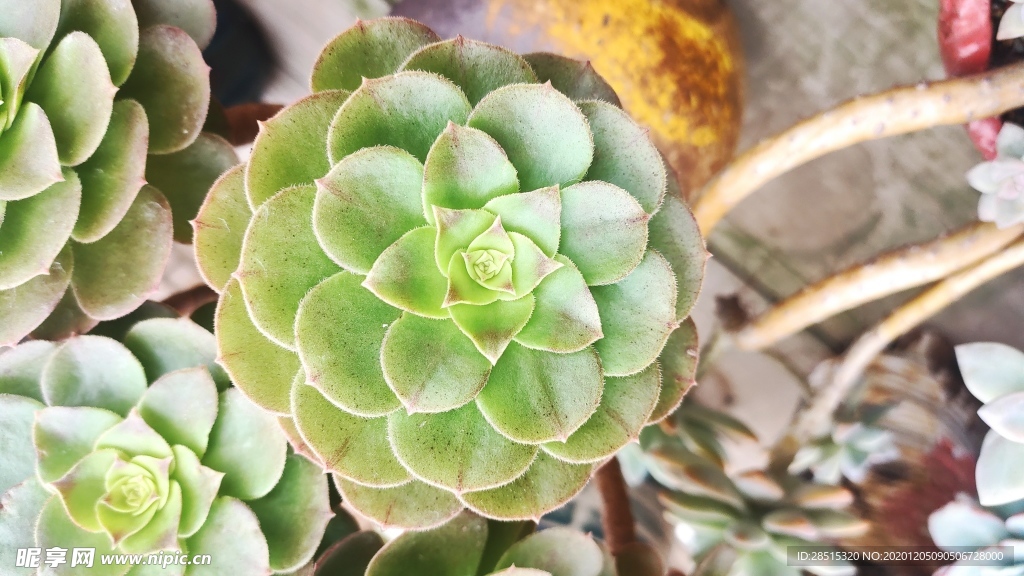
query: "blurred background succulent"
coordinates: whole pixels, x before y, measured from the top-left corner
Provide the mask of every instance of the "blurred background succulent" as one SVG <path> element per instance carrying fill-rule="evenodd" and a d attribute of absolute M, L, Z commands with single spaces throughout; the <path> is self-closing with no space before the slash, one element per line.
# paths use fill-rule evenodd
<path fill-rule="evenodd" d="M 841 407 L 833 417 L 831 434 L 815 439 L 799 448 L 788 468 L 789 473 L 796 475 L 809 470 L 816 482 L 828 484 L 839 484 L 843 478 L 859 484 L 872 466 L 894 460 L 901 455 L 891 431 L 876 424 L 894 405 L 847 404 Z"/>
<path fill-rule="evenodd" d="M 1024 499 L 1024 424 L 1024 353 L 1004 344 L 984 342 L 960 345 L 956 349 L 956 356 L 966 387 L 984 405 L 977 413 L 991 429 L 986 435 L 977 461 L 976 484 L 980 503 L 985 506 L 1002 505 Z"/>
<path fill-rule="evenodd" d="M 0 354 L 0 492 L 0 557 L 6 574 L 16 566 L 14 555 L 19 548 L 94 548 L 96 553 L 165 553 L 212 554 L 215 564 L 189 566 L 189 574 L 224 574 L 225 565 L 238 574 L 288 573 L 306 564 L 314 554 L 331 514 L 327 480 L 318 465 L 291 451 L 276 419 L 250 402 L 215 363 L 214 335 L 185 318 L 155 318 L 136 323 L 120 341 L 97 335 L 77 336 L 58 344 L 39 340 L 24 343 Z M 44 568 L 46 574 L 75 574 L 82 569 L 66 563 Z M 140 567 L 104 565 L 102 574 L 139 573 Z M 186 566 L 170 566 L 170 574 L 183 574 Z"/>
<path fill-rule="evenodd" d="M 996 140 L 997 156 L 993 160 L 984 162 L 971 169 L 967 174 L 968 183 L 982 194 L 978 208 L 979 220 L 996 223 L 1002 229 L 1024 222 L 1024 127 L 1006 121 L 1002 126 Z"/>
<path fill-rule="evenodd" d="M 951 502 L 932 513 L 928 520 L 928 529 L 936 545 L 941 549 L 958 551 L 975 550 L 981 551 L 994 547 L 1006 547 L 1014 552 L 1005 555 L 1005 561 L 981 566 L 977 560 L 968 559 L 937 570 L 934 576 L 1004 576 L 1024 574 L 1024 557 L 1020 556 L 1024 544 L 1024 500 L 993 508 L 984 508 L 971 496 L 961 493 Z"/>
<path fill-rule="evenodd" d="M 1021 5 L 1022 0 L 1009 0 L 1012 2 L 1002 15 L 997 30 L 996 39 L 1001 41 L 1014 39 L 1024 36 L 1024 6 Z"/>
<path fill-rule="evenodd" d="M 757 470 L 726 474 L 717 460 L 707 458 L 691 450 L 677 438 L 683 433 L 671 434 L 650 426 L 642 439 L 649 471 L 656 481 L 662 485 L 661 500 L 666 507 L 665 516 L 675 527 L 676 535 L 698 563 L 695 575 L 727 575 L 742 576 L 758 574 L 799 575 L 803 569 L 816 574 L 854 574 L 852 565 L 836 564 L 800 568 L 788 564 L 787 546 L 816 545 L 827 546 L 830 542 L 863 534 L 867 527 L 866 523 L 844 509 L 853 504 L 854 494 L 842 487 L 805 481 L 798 476 Z"/>
<path fill-rule="evenodd" d="M 138 307 L 159 282 L 174 239 L 189 242 L 188 219 L 194 216 L 211 182 L 238 159 L 223 139 L 202 132 L 210 99 L 209 71 L 200 51 L 214 35 L 215 17 L 212 0 L 190 0 L 171 7 L 155 0 L 35 1 L 6 0 L 0 4 L 0 200 L 0 346 L 14 344 L 49 318 L 38 335 L 62 336 L 123 315 Z"/>
<path fill-rule="evenodd" d="M 449 576 L 483 576 L 487 575 L 528 576 L 663 576 L 666 570 L 663 560 L 650 546 L 637 542 L 614 557 L 605 544 L 589 535 L 566 527 L 555 527 L 535 532 L 536 525 L 531 521 L 504 522 L 486 519 L 466 510 L 443 524 L 430 530 L 406 532 L 387 542 L 377 532 L 359 529 L 356 521 L 343 510 L 339 509 L 316 560 L 296 573 L 300 576 L 334 576 L 341 574 L 376 576 L 403 576 L 411 574 L 433 574 Z"/>
<path fill-rule="evenodd" d="M 430 29 L 408 19 L 388 18 L 357 23 L 325 47 L 312 73 L 313 95 L 283 110 L 262 127 L 247 165 L 230 171 L 214 186 L 195 223 L 199 267 L 210 285 L 222 292 L 216 326 L 224 366 L 249 397 L 271 412 L 289 416 L 304 444 L 331 470 L 348 504 L 382 524 L 422 528 L 436 526 L 468 507 L 487 517 L 512 520 L 537 519 L 581 490 L 599 463 L 636 438 L 644 425 L 663 418 L 678 405 L 691 382 L 697 342 L 688 314 L 698 291 L 706 258 L 702 240 L 656 147 L 618 106 L 614 92 L 590 66 L 551 54 L 520 55 L 462 37 L 442 42 Z"/>

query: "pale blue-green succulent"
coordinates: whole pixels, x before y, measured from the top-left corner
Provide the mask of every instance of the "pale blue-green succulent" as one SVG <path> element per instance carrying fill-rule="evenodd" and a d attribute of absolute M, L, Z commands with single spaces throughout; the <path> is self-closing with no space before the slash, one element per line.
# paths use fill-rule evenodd
<path fill-rule="evenodd" d="M 974 343 L 958 346 L 955 351 L 959 367 L 968 390 L 985 405 L 977 413 L 991 429 L 985 437 L 976 467 L 976 482 L 980 504 L 987 506 L 1001 505 L 1024 499 L 1024 353 L 1004 344 L 994 343 Z"/>
<path fill-rule="evenodd" d="M 928 529 L 933 540 L 940 549 L 962 552 L 975 550 L 994 552 L 991 548 L 1006 547 L 1002 561 L 984 562 L 969 558 L 942 568 L 935 572 L 935 576 L 1024 576 L 1024 501 L 1005 506 L 989 509 L 983 507 L 973 498 L 961 492 L 955 500 L 932 513 L 928 520 Z"/>
<path fill-rule="evenodd" d="M 1024 128 L 1006 121 L 997 136 L 997 157 L 991 161 L 984 162 L 973 168 L 966 175 L 968 183 L 983 195 L 979 199 L 978 214 L 980 220 L 995 223 L 1000 229 L 1024 222 Z M 1021 8 L 1018 3 L 1014 7 Z"/>

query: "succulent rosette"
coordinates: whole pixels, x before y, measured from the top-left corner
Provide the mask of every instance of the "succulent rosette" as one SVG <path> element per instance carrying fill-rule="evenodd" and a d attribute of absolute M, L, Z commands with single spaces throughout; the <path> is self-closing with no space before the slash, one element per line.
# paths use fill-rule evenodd
<path fill-rule="evenodd" d="M 313 564 L 298 574 L 314 576 L 333 576 L 340 574 L 375 576 L 405 576 L 411 574 L 442 574 L 449 576 L 663 576 L 666 568 L 658 553 L 647 544 L 637 542 L 627 545 L 617 556 L 612 556 L 605 545 L 588 534 L 566 527 L 555 527 L 535 532 L 535 524 L 529 521 L 507 522 L 487 520 L 467 510 L 438 527 L 424 531 L 409 531 L 386 543 L 377 532 L 356 530 L 354 520 L 348 519 L 346 531 L 335 531 L 334 539 Z"/>
<path fill-rule="evenodd" d="M 151 573 L 142 565 L 99 565 L 102 554 L 210 554 L 209 565 L 168 565 L 160 574 L 266 574 L 292 571 L 306 564 L 315 552 L 330 516 L 327 480 L 319 465 L 289 450 L 287 441 L 275 418 L 248 401 L 215 363 L 214 336 L 186 318 L 158 318 L 135 323 L 120 342 L 100 335 L 77 336 L 62 343 L 31 341 L 0 353 L 0 559 L 6 573 L 38 573 L 32 568 L 15 569 L 15 551 L 25 548 L 94 548 L 96 556 L 90 573 L 114 575 Z M 77 574 L 83 569 L 70 566 L 70 551 L 65 563 L 49 566 L 40 561 L 38 574 Z"/>
<path fill-rule="evenodd" d="M 196 251 L 203 276 L 222 294 L 217 315 L 217 334 L 224 364 L 238 386 L 265 409 L 291 418 L 299 436 L 333 473 L 348 504 L 383 524 L 422 528 L 437 525 L 468 507 L 489 518 L 534 519 L 564 503 L 585 485 L 596 465 L 636 438 L 643 426 L 666 416 L 681 401 L 696 352 L 693 324 L 688 319 L 707 255 L 691 214 L 670 186 L 663 159 L 644 131 L 616 106 L 612 90 L 587 64 L 548 54 L 520 56 L 501 48 L 461 38 L 442 41 L 425 26 L 406 19 L 389 18 L 357 23 L 323 50 L 312 75 L 313 95 L 282 111 L 262 127 L 247 165 L 229 172 L 214 186 L 196 221 Z"/>
<path fill-rule="evenodd" d="M 832 425 L 831 432 L 800 447 L 787 470 L 793 475 L 810 471 L 817 482 L 829 484 L 839 484 L 844 478 L 856 483 L 862 482 L 872 466 L 897 459 L 900 453 L 892 432 L 878 425 L 879 421 L 894 405 L 864 406 L 859 410 L 841 410 L 842 414 Z"/>
<path fill-rule="evenodd" d="M 992 342 L 980 342 L 956 346 L 957 361 L 967 389 L 984 405 L 977 414 L 991 429 L 986 435 L 979 454 L 976 469 L 976 483 L 980 503 L 985 506 L 997 506 L 1024 499 L 1024 412 L 1024 353 L 1008 345 Z"/>
<path fill-rule="evenodd" d="M 980 220 L 994 223 L 1002 229 L 1024 222 L 1024 128 L 1008 122 L 1003 124 L 996 139 L 997 156 L 993 160 L 984 162 L 971 169 L 965 176 L 971 186 L 982 194 L 979 201 L 978 214 Z"/>
<path fill-rule="evenodd" d="M 931 514 L 928 519 L 928 530 L 935 544 L 941 549 L 963 553 L 968 551 L 993 552 L 993 561 L 987 562 L 972 561 L 970 557 L 935 571 L 935 576 L 1018 576 L 1024 574 L 1024 557 L 1020 556 L 1024 548 L 1024 500 L 995 508 L 984 508 L 971 496 L 961 493 L 951 502 Z M 995 554 L 995 547 L 1004 547 L 1002 555 Z M 1005 548 L 1013 551 L 1007 554 Z M 977 558 L 984 558 L 983 554 Z"/>
<path fill-rule="evenodd" d="M 201 133 L 210 99 L 208 69 L 199 50 L 212 38 L 215 22 L 212 0 L 177 1 L 173 9 L 158 0 L 1 0 L 0 19 L 0 346 L 13 345 L 50 317 L 44 333 L 57 335 L 89 328 L 98 321 L 119 317 L 139 306 L 160 279 L 174 238 L 187 242 L 191 233 L 187 223 L 195 214 L 208 187 L 221 172 L 237 162 L 232 148 L 220 138 Z"/>

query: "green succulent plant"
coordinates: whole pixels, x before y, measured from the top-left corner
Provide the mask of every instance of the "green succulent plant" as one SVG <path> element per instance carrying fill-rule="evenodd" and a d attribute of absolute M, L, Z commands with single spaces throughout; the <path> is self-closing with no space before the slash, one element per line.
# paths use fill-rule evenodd
<path fill-rule="evenodd" d="M 247 165 L 230 171 L 213 187 L 195 223 L 198 264 L 209 284 L 222 293 L 216 319 L 223 365 L 244 392 L 263 408 L 291 419 L 303 442 L 332 473 L 348 504 L 382 524 L 421 528 L 436 526 L 467 507 L 491 519 L 535 519 L 577 494 L 599 464 L 677 406 L 690 382 L 697 344 L 689 311 L 698 291 L 707 255 L 692 216 L 682 200 L 648 134 L 615 105 L 614 91 L 584 63 L 548 54 L 520 56 L 499 47 L 460 38 L 443 42 L 425 26 L 406 19 L 386 18 L 359 23 L 333 40 L 322 52 L 312 75 L 313 95 L 285 109 L 262 127 Z"/>
<path fill-rule="evenodd" d="M 970 170 L 966 176 L 968 183 L 982 195 L 979 201 L 978 214 L 980 220 L 994 223 L 1002 229 L 1024 222 L 1024 128 L 1005 121 L 997 137 L 997 156 L 994 160 L 981 163 Z M 1014 4 L 1019 13 L 1020 5 Z"/>
<path fill-rule="evenodd" d="M 535 531 L 535 524 L 529 521 L 505 522 L 485 519 L 467 510 L 440 526 L 429 530 L 407 532 L 386 543 L 377 532 L 359 531 L 352 520 L 342 523 L 346 528 L 331 535 L 333 542 L 309 565 L 296 576 L 333 576 L 340 574 L 375 576 L 404 576 L 412 574 L 434 574 L 448 576 L 664 576 L 664 562 L 654 549 L 643 543 L 632 543 L 614 558 L 603 543 L 576 530 L 564 527 L 556 527 Z"/>
<path fill-rule="evenodd" d="M 861 535 L 868 527 L 864 521 L 843 510 L 853 502 L 853 493 L 842 487 L 805 481 L 796 476 L 780 475 L 754 470 L 730 476 L 714 461 L 694 453 L 667 434 L 644 437 L 650 473 L 665 489 L 660 494 L 667 520 L 676 527 L 676 534 L 699 562 L 695 576 L 750 576 L 764 574 L 797 576 L 804 570 L 823 575 L 855 574 L 853 566 L 837 563 L 827 566 L 794 567 L 787 563 L 787 546 L 826 545 L 834 539 Z"/>
<path fill-rule="evenodd" d="M 188 225 L 214 178 L 237 161 L 232 148 L 223 139 L 201 132 L 210 100 L 208 69 L 199 50 L 212 38 L 215 22 L 212 0 L 186 0 L 171 9 L 158 0 L 1 0 L 0 19 L 0 346 L 15 344 L 49 318 L 42 335 L 63 335 L 127 313 L 140 305 L 160 280 L 173 240 L 188 241 L 191 232 Z"/>
<path fill-rule="evenodd" d="M 78 336 L 59 343 L 30 341 L 0 353 L 0 558 L 5 574 L 38 573 L 30 567 L 12 573 L 18 548 L 94 548 L 96 556 L 91 573 L 115 575 L 148 573 L 143 566 L 100 565 L 100 555 L 165 553 L 210 554 L 212 565 L 173 565 L 159 572 L 173 574 L 265 574 L 290 572 L 310 561 L 331 515 L 326 477 L 318 465 L 291 451 L 276 419 L 247 400 L 215 363 L 215 337 L 186 318 L 157 318 L 136 323 L 120 342 L 103 336 Z M 39 574 L 78 574 L 81 570 L 66 562 L 51 568 L 40 562 Z"/>
<path fill-rule="evenodd" d="M 1001 505 L 1024 499 L 1024 398 L 1024 353 L 1004 344 L 984 342 L 961 345 L 956 348 L 956 358 L 967 389 L 984 405 L 977 413 L 991 429 L 985 437 L 976 465 L 976 483 L 980 503 L 985 506 Z"/>
<path fill-rule="evenodd" d="M 1024 549 L 1024 502 L 1018 502 L 1005 506 L 988 509 L 983 507 L 971 496 L 961 493 L 955 500 L 932 513 L 928 520 L 929 533 L 937 546 L 942 549 L 963 552 L 967 549 L 980 551 L 993 547 L 1009 547 L 1016 553 L 1007 555 L 1005 561 L 996 565 L 981 565 L 969 559 L 942 568 L 935 572 L 935 576 L 1024 576 L 1024 558 L 1021 554 Z"/>
<path fill-rule="evenodd" d="M 893 407 L 886 405 L 850 409 L 843 407 L 837 419 L 833 421 L 831 433 L 800 447 L 787 470 L 794 475 L 808 471 L 812 473 L 815 481 L 827 484 L 838 484 L 845 478 L 856 483 L 863 481 L 872 466 L 897 459 L 900 453 L 892 432 L 875 424 Z"/>

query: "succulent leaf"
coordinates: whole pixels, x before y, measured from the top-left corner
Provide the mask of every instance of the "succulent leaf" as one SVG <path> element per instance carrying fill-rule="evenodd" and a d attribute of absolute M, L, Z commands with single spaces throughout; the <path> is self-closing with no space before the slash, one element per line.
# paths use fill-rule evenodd
<path fill-rule="evenodd" d="M 329 171 L 331 167 L 325 145 L 331 120 L 349 96 L 349 92 L 342 90 L 333 90 L 314 94 L 283 110 L 262 125 L 253 145 L 250 160 L 245 169 L 245 190 L 251 208 L 257 209 L 281 190 L 298 185 L 309 185 Z"/>
<path fill-rule="evenodd" d="M 614 90 L 595 70 L 589 62 L 584 62 L 556 54 L 539 52 L 528 54 L 523 56 L 531 66 L 537 77 L 539 82 L 550 82 L 555 88 L 575 101 L 594 100 L 600 100 L 621 108 L 620 100 Z"/>
<path fill-rule="evenodd" d="M 587 117 L 594 139 L 594 159 L 584 180 L 596 180 L 613 184 L 629 192 L 641 205 L 645 212 L 652 215 L 660 208 L 667 186 L 667 170 L 660 153 L 651 140 L 646 130 L 640 127 L 620 108 L 603 101 L 580 102 L 580 108 Z M 622 146 L 621 142 L 630 142 L 628 147 Z"/>
<path fill-rule="evenodd" d="M 171 444 L 182 445 L 198 457 L 202 457 L 206 452 L 210 433 L 217 418 L 218 401 L 216 385 L 205 367 L 194 367 L 167 373 L 156 379 L 144 393 L 138 404 L 139 413 L 150 426 Z"/>
<path fill-rule="evenodd" d="M 488 532 L 488 524 L 483 518 L 464 512 L 437 529 L 426 532 L 411 532 L 403 535 L 384 546 L 367 568 L 365 576 L 398 576 L 409 573 L 410 566 L 429 566 L 434 573 L 455 576 L 474 576 L 483 554 Z"/>
<path fill-rule="evenodd" d="M 323 49 L 313 69 L 311 86 L 314 92 L 335 89 L 355 90 L 359 88 L 364 78 L 373 79 L 394 73 L 411 54 L 424 46 L 441 40 L 432 30 L 417 22 L 403 18 L 383 18 L 369 21 L 361 21 L 336 37 Z"/>
<path fill-rule="evenodd" d="M 81 209 L 71 237 L 83 243 L 95 242 L 110 233 L 125 216 L 145 182 L 146 155 L 148 146 L 148 126 L 144 109 L 136 101 L 128 99 L 115 102 L 107 131 L 94 154 L 85 162 L 78 167 L 77 172 L 82 185 Z"/>
<path fill-rule="evenodd" d="M 220 354 L 219 362 L 237 385 L 254 403 L 271 412 L 285 414 L 289 412 L 290 402 L 289 392 L 292 380 L 300 367 L 300 361 L 296 354 L 274 343 L 256 328 L 249 316 L 238 281 L 231 278 L 218 302 L 216 317 L 216 325 L 223 327 L 216 332 L 217 344 Z"/>
<path fill-rule="evenodd" d="M 69 237 L 77 217 L 81 194 L 81 185 L 73 170 L 65 169 L 63 179 L 40 193 L 21 201 L 10 202 L 6 210 L 5 225 L 0 231 L 0 244 L 5 248 L 0 254 L 0 290 L 15 288 L 48 270 L 51 264 L 61 252 Z M 75 207 L 68 211 L 67 206 Z"/>
<path fill-rule="evenodd" d="M 51 406 L 88 406 L 107 409 L 124 417 L 143 395 L 146 387 L 146 378 L 142 365 L 122 344 L 108 338 L 97 336 L 83 336 L 62 344 L 47 361 L 42 374 L 41 387 L 46 403 Z"/>
<path fill-rule="evenodd" d="M 202 258 L 198 258 L 199 270 L 205 281 L 220 293 L 226 292 L 231 275 L 237 268 L 241 257 L 242 244 L 246 228 L 253 215 L 246 201 L 244 182 L 245 166 L 239 165 L 227 171 L 213 184 L 196 217 L 191 223 L 194 231 L 193 236 L 196 251 L 203 254 Z"/>
<path fill-rule="evenodd" d="M 108 67 L 113 84 L 118 87 L 126 80 L 135 63 L 138 51 L 140 23 L 137 15 L 138 5 L 133 7 L 131 0 L 73 0 L 61 2 L 60 16 L 56 32 L 56 37 L 62 37 L 72 31 L 83 31 L 96 42 Z"/>
<path fill-rule="evenodd" d="M 602 337 L 601 318 L 595 301 L 582 275 L 572 262 L 563 256 L 556 256 L 555 261 L 563 265 L 543 279 L 535 289 L 536 304 L 532 315 L 524 327 L 515 337 L 515 341 L 525 347 L 559 353 L 579 352 Z"/>
<path fill-rule="evenodd" d="M 628 443 L 637 440 L 640 431 L 645 425 L 658 399 L 660 388 L 660 369 L 656 362 L 631 377 L 605 377 L 605 385 L 597 411 L 586 422 L 564 442 L 551 442 L 541 445 L 545 451 L 564 461 L 579 463 L 596 462 L 612 455 Z"/>
<path fill-rule="evenodd" d="M 396 455 L 404 467 L 421 480 L 458 493 L 491 488 L 506 484 L 524 473 L 533 461 L 537 451 L 536 447 L 512 442 L 497 432 L 485 419 L 473 402 L 459 408 L 435 414 L 406 414 L 400 410 L 389 415 L 388 437 Z"/>
<path fill-rule="evenodd" d="M 123 316 L 139 307 L 157 287 L 171 251 L 172 221 L 170 207 L 161 193 L 152 187 L 146 186 L 137 195 L 127 213 L 112 231 L 99 240 L 90 244 L 73 244 L 77 273 L 72 275 L 71 283 L 77 302 L 83 311 L 92 318 L 109 320 Z"/>
<path fill-rule="evenodd" d="M 155 25 L 164 24 L 174 26 L 183 30 L 191 36 L 200 49 L 205 49 L 213 36 L 216 22 L 215 5 L 212 0 L 181 0 L 173 6 L 159 0 L 132 0 L 135 11 L 138 15 L 139 26 L 144 29 Z"/>
<path fill-rule="evenodd" d="M 298 348 L 307 380 L 333 402 L 354 415 L 365 417 L 375 417 L 387 414 L 400 407 L 400 402 L 386 383 L 380 361 L 380 347 L 389 326 L 400 317 L 400 311 L 375 298 L 371 292 L 360 285 L 361 277 L 349 272 L 341 272 L 316 286 L 304 299 L 295 320 Z M 349 351 L 344 357 L 334 353 L 338 348 Z"/>
<path fill-rule="evenodd" d="M 520 56 L 504 48 L 473 40 L 468 40 L 460 36 L 454 39 L 432 43 L 414 52 L 402 66 L 402 70 L 417 70 L 435 73 L 449 79 L 464 92 L 473 106 L 477 105 L 486 95 L 503 86 L 517 84 L 536 83 L 537 79 L 529 64 Z"/>
<path fill-rule="evenodd" d="M 36 470 L 42 482 L 52 483 L 67 474 L 76 463 L 93 451 L 97 439 L 105 432 L 120 422 L 122 418 L 113 412 L 99 408 L 51 406 L 38 411 L 33 425 L 30 429 L 36 453 L 32 455 L 38 459 Z M 11 458 L 10 463 L 20 462 L 17 458 Z"/>
<path fill-rule="evenodd" d="M 680 406 L 686 393 L 696 382 L 696 372 L 699 349 L 696 326 L 691 318 L 687 318 L 669 337 L 660 357 L 661 371 L 661 386 L 658 401 L 649 419 L 649 423 L 655 423 L 663 420 Z"/>
<path fill-rule="evenodd" d="M 226 374 L 215 362 L 214 353 L 217 344 L 210 333 L 193 322 L 182 318 L 153 318 L 136 323 L 131 327 L 122 339 L 123 343 L 141 363 L 149 380 L 154 381 L 169 373 L 197 366 L 205 366 L 209 373 L 199 377 L 204 383 L 209 376 L 219 389 L 226 389 L 230 383 Z"/>
<path fill-rule="evenodd" d="M 352 94 L 335 116 L 328 135 L 328 151 L 332 164 L 339 162 L 346 156 L 361 149 L 381 145 L 389 145 L 408 151 L 421 162 L 425 161 L 432 144 L 450 122 L 464 124 L 472 108 L 462 91 L 448 80 L 430 73 L 411 71 L 373 80 L 366 80 Z"/>
<path fill-rule="evenodd" d="M 0 326 L 0 346 L 13 346 L 25 335 L 40 325 L 57 307 L 70 284 L 73 258 L 71 250 L 66 248 L 51 264 L 46 274 L 41 274 L 18 286 L 7 290 L 0 290 L 0 316 L 5 320 Z"/>
<path fill-rule="evenodd" d="M 1024 353 L 1004 344 L 996 343 L 980 342 L 957 346 L 956 350 L 957 362 L 969 391 L 981 402 L 987 403 L 1007 394 L 1024 391 Z"/>
<path fill-rule="evenodd" d="M 45 49 L 50 42 L 56 30 L 61 8 L 61 0 L 44 0 L 30 5 L 17 0 L 5 0 L 0 7 L 0 12 L 4 13 L 5 17 L 0 27 L 0 36 L 17 38 L 40 50 Z"/>
<path fill-rule="evenodd" d="M 43 401 L 41 386 L 41 380 L 45 362 L 57 347 L 53 344 L 45 341 L 32 341 L 5 351 L 0 357 L 0 394 L 10 394 Z"/>
<path fill-rule="evenodd" d="M 156 25 L 144 29 L 140 32 L 138 58 L 131 74 L 118 92 L 118 96 L 136 99 L 145 109 L 149 123 L 150 153 L 165 154 L 182 150 L 197 138 L 204 123 L 210 99 L 210 86 L 207 67 L 198 46 L 185 31 L 169 25 Z"/>
<path fill-rule="evenodd" d="M 264 412 L 244 398 L 237 389 L 231 388 L 220 394 L 217 420 L 210 433 L 208 448 L 202 459 L 203 465 L 224 473 L 220 493 L 244 500 L 260 499 L 273 489 L 280 479 L 286 463 L 287 443 L 273 416 Z"/>
<path fill-rule="evenodd" d="M 315 388 L 304 383 L 297 383 L 292 390 L 292 411 L 295 416 L 295 423 L 302 437 L 327 467 L 339 476 L 363 485 L 381 488 L 394 487 L 408 483 L 412 478 L 406 469 L 399 463 L 390 447 L 388 439 L 388 421 L 385 417 L 367 418 L 352 415 L 337 407 Z"/>
<path fill-rule="evenodd" d="M 4 132 L 4 137 L 0 142 L 0 199 L 8 201 L 29 198 L 49 188 L 63 180 L 54 135 L 48 119 L 42 108 L 31 102 L 26 102 L 8 130 Z"/>
<path fill-rule="evenodd" d="M 312 186 L 300 186 L 283 190 L 257 210 L 246 232 L 239 269 L 235 274 L 245 295 L 246 305 L 255 325 L 274 342 L 288 349 L 295 349 L 295 340 L 293 325 L 300 301 L 317 284 L 338 272 L 339 268 L 320 248 L 309 221 L 312 215 L 316 192 Z"/>
<path fill-rule="evenodd" d="M 242 501 L 228 496 L 220 496 L 212 505 L 207 519 L 202 528 L 186 540 L 186 546 L 190 554 L 205 554 L 216 555 L 240 573 L 253 574 L 267 574 L 271 572 L 269 560 L 269 550 L 266 538 L 260 530 L 259 519 L 251 509 Z M 198 576 L 218 576 L 219 570 L 215 564 L 190 566 L 190 572 Z"/>
<path fill-rule="evenodd" d="M 1024 460 L 1024 444 L 1015 442 L 1000 435 L 993 430 L 987 434 L 978 458 L 976 479 L 979 501 L 984 507 L 1010 503 L 1024 498 L 1024 485 L 1021 481 L 1020 465 Z"/>
<path fill-rule="evenodd" d="M 202 465 L 197 454 L 188 447 L 172 446 L 175 468 L 171 478 L 180 487 L 182 498 L 181 518 L 176 531 L 181 538 L 188 538 L 200 529 L 207 520 L 212 504 L 218 493 L 224 474 Z M 270 529 L 270 525 L 264 528 Z"/>
<path fill-rule="evenodd" d="M 385 250 L 401 238 L 405 233 L 425 224 L 420 197 L 420 189 L 424 180 L 423 167 L 418 160 L 403 150 L 391 147 L 380 147 L 361 150 L 345 158 L 333 167 L 327 175 L 317 181 L 318 190 L 313 213 L 313 226 L 322 247 L 333 260 L 345 269 L 365 275 Z"/>
<path fill-rule="evenodd" d="M 472 401 L 487 382 L 492 365 L 478 352 L 473 343 L 454 323 L 427 319 L 410 313 L 403 313 L 401 317 L 390 325 L 383 341 L 381 351 L 381 363 L 385 380 L 409 413 L 427 413 L 451 410 Z"/>
<path fill-rule="evenodd" d="M 365 516 L 385 527 L 398 526 L 415 526 L 425 529 L 439 526 L 459 513 L 462 507 L 458 499 L 450 492 L 413 479 L 402 485 L 386 488 L 375 488 L 363 486 L 342 478 L 335 476 L 335 482 L 343 498 Z"/>
<path fill-rule="evenodd" d="M 502 556 L 495 568 L 500 569 L 515 566 L 523 566 L 541 570 L 557 576 L 598 576 L 603 568 L 603 556 L 598 545 L 591 537 L 565 527 L 555 527 L 531 535 L 515 544 Z"/>
<path fill-rule="evenodd" d="M 270 568 L 276 572 L 286 573 L 302 566 L 310 560 L 320 542 L 320 537 L 332 514 L 329 509 L 328 487 L 322 480 L 322 470 L 302 456 L 291 453 L 288 457 L 280 482 L 263 498 L 252 501 L 248 504 L 256 516 L 269 546 Z"/>
<path fill-rule="evenodd" d="M 526 472 L 510 483 L 496 488 L 468 493 L 461 495 L 462 502 L 469 508 L 488 517 L 504 520 L 537 520 L 537 510 L 550 510 L 560 506 L 575 496 L 582 490 L 593 471 L 594 466 L 587 464 L 571 464 L 562 462 L 541 451 Z"/>
<path fill-rule="evenodd" d="M 65 36 L 42 63 L 25 95 L 28 101 L 37 103 L 45 112 L 53 131 L 61 164 L 67 166 L 76 166 L 91 156 L 99 145 L 110 121 L 116 90 L 99 46 L 89 35 L 76 31 Z"/>
<path fill-rule="evenodd" d="M 215 181 L 229 169 L 238 163 L 238 158 L 231 144 L 221 137 L 210 133 L 200 133 L 187 147 L 172 153 L 151 156 L 146 163 L 146 180 L 164 194 L 170 204 L 174 218 L 174 241 L 187 244 L 193 242 L 193 230 L 189 221 L 197 215 L 207 193 Z"/>
<path fill-rule="evenodd" d="M 601 315 L 604 337 L 594 344 L 601 357 L 604 370 L 607 375 L 620 376 L 636 373 L 654 361 L 663 349 L 669 337 L 678 325 L 675 319 L 675 282 L 671 267 L 661 255 L 651 249 L 641 263 L 625 278 L 614 284 L 592 287 L 592 292 Z"/>
<path fill-rule="evenodd" d="M 465 210 L 481 208 L 497 197 L 512 195 L 520 190 L 516 171 L 499 144 L 485 132 L 450 122 L 435 142 L 425 160 L 422 187 L 423 212 L 431 225 L 437 224 L 433 209 Z"/>
<path fill-rule="evenodd" d="M 19 484 L 34 473 L 34 452 L 32 442 L 32 424 L 36 411 L 44 406 L 38 401 L 30 398 L 8 394 L 0 394 L 0 436 L 12 453 L 9 459 L 5 459 L 5 465 L 0 472 L 0 495 Z"/>
<path fill-rule="evenodd" d="M 625 277 L 638 266 L 646 251 L 648 236 L 647 223 L 648 217 L 639 203 L 625 190 L 604 182 L 584 182 L 562 190 L 561 237 L 560 252 L 573 261 L 591 286 L 615 283 Z"/>
<path fill-rule="evenodd" d="M 564 188 L 581 180 L 592 161 L 594 151 L 593 138 L 584 115 L 567 97 L 548 85 L 521 84 L 501 88 L 492 92 L 474 108 L 468 120 L 469 126 L 483 131 L 492 136 L 504 150 L 518 174 L 521 190 L 529 191 L 557 185 Z"/>
<path fill-rule="evenodd" d="M 494 367 L 488 382 L 476 400 L 480 409 L 491 424 L 504 435 L 518 442 L 536 444 L 556 440 L 565 440 L 592 416 L 600 402 L 603 386 L 603 377 L 599 358 L 592 348 L 569 354 L 551 354 L 523 347 L 512 343 Z"/>

